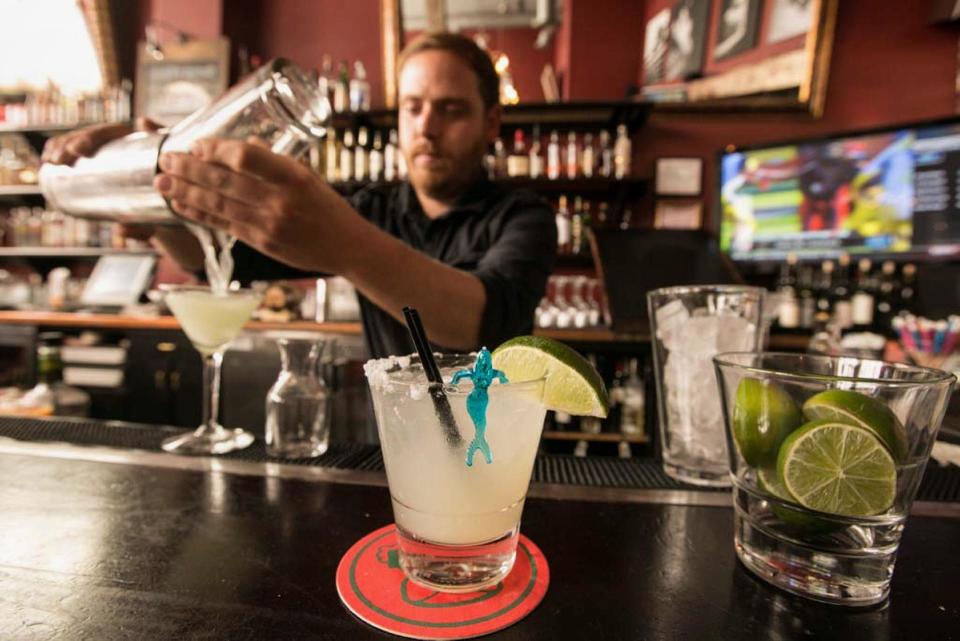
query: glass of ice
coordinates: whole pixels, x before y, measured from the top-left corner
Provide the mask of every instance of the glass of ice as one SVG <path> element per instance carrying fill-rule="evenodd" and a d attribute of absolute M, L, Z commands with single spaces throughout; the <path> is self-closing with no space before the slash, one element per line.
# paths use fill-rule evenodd
<path fill-rule="evenodd" d="M 657 289 L 647 294 L 651 329 L 663 467 L 666 473 L 677 480 L 701 486 L 726 487 L 730 485 L 726 442 L 718 392 L 711 358 L 721 352 L 758 350 L 762 334 L 762 313 L 764 289 L 756 287 L 732 286 L 686 286 Z"/>
<path fill-rule="evenodd" d="M 956 379 L 944 371 L 856 358 L 769 353 L 718 354 L 715 360 L 722 398 L 734 488 L 735 548 L 742 563 L 761 578 L 786 591 L 823 602 L 857 606 L 873 605 L 887 599 L 901 535 Z"/>
<path fill-rule="evenodd" d="M 365 371 L 372 396 L 396 525 L 400 565 L 411 581 L 433 590 L 448 592 L 468 592 L 495 585 L 508 575 L 513 566 L 519 534 L 519 524 L 546 413 L 542 403 L 544 379 L 492 384 L 488 390 L 485 437 L 491 456 L 489 463 L 478 450 L 467 464 L 476 429 L 466 407 L 473 386 L 469 379 L 444 388 L 459 438 L 454 441 L 443 424 L 419 359 L 416 355 L 367 361 Z M 455 372 L 474 366 L 475 355 L 437 355 L 437 363 L 445 382 L 449 382 Z"/>

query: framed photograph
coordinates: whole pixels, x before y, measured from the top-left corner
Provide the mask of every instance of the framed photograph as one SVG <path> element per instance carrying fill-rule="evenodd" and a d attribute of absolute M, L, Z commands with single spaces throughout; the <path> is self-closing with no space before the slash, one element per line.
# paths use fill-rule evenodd
<path fill-rule="evenodd" d="M 770 17 L 766 41 L 770 43 L 779 42 L 806 33 L 810 29 L 812 22 L 814 0 L 771 0 Z"/>
<path fill-rule="evenodd" d="M 722 0 L 720 13 L 717 23 L 717 28 L 714 51 L 714 60 L 722 60 L 736 55 L 756 46 L 758 27 L 760 0 Z"/>
<path fill-rule="evenodd" d="M 686 199 L 672 199 L 670 200 L 658 200 L 655 206 L 654 227 L 658 229 L 700 229 L 702 221 L 702 213 L 703 209 L 701 201 Z"/>
<path fill-rule="evenodd" d="M 646 25 L 643 56 L 645 84 L 654 84 L 660 82 L 664 79 L 664 66 L 670 35 L 670 9 L 663 9 L 651 18 Z"/>
<path fill-rule="evenodd" d="M 702 189 L 702 182 L 703 162 L 701 158 L 658 158 L 656 162 L 655 191 L 656 195 L 685 196 L 700 196 Z"/>
<path fill-rule="evenodd" d="M 200 108 L 210 103 L 227 89 L 228 83 L 229 41 L 225 38 L 207 41 L 193 40 L 182 43 L 165 43 L 160 51 L 141 42 L 138 48 L 138 55 L 135 92 L 136 97 L 135 116 L 144 116 L 166 126 L 171 126 Z"/>
<path fill-rule="evenodd" d="M 685 80 L 699 76 L 703 73 L 704 53 L 709 12 L 709 0 L 679 0 L 671 11 L 670 32 L 665 67 L 665 80 Z"/>

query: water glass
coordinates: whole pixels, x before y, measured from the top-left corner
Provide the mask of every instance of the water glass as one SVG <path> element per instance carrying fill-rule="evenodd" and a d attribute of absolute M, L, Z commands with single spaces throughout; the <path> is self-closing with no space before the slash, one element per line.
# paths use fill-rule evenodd
<path fill-rule="evenodd" d="M 742 563 L 761 578 L 786 591 L 828 603 L 861 606 L 876 604 L 887 598 L 901 535 L 925 468 L 955 380 L 953 375 L 939 370 L 858 358 L 768 353 L 720 354 L 714 359 L 721 392 L 734 489 L 735 549 Z"/>
<path fill-rule="evenodd" d="M 764 292 L 763 288 L 732 286 L 691 286 L 659 289 L 647 293 L 651 328 L 663 466 L 666 473 L 677 480 L 702 486 L 725 487 L 730 486 L 726 443 L 718 393 L 711 359 L 720 352 L 758 350 L 761 337 L 761 316 Z"/>

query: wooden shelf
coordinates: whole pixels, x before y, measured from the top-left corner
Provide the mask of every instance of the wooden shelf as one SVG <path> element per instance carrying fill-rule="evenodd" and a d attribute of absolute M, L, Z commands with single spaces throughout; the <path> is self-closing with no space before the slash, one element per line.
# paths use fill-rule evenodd
<path fill-rule="evenodd" d="M 618 433 L 592 433 L 573 431 L 543 431 L 542 438 L 549 440 L 581 441 L 596 442 L 625 442 L 639 444 L 649 443 L 649 439 L 646 434 L 634 435 L 629 435 Z"/>
<path fill-rule="evenodd" d="M 133 125 L 128 121 L 118 122 L 79 122 L 64 124 L 57 124 L 35 125 L 23 127 L 14 127 L 7 125 L 0 125 L 0 134 L 14 134 L 31 135 L 50 136 L 74 130 L 83 127 L 108 124 L 122 124 Z"/>
<path fill-rule="evenodd" d="M 124 249 L 89 247 L 41 247 L 0 247 L 0 257 L 47 258 L 95 258 L 107 255 L 157 255 L 156 250 L 150 248 L 140 249 Z"/>

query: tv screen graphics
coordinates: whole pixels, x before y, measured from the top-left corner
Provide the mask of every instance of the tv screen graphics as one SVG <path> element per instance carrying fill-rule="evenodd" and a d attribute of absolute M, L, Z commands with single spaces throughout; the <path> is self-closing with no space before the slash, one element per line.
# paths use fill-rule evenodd
<path fill-rule="evenodd" d="M 780 261 L 792 252 L 802 259 L 822 259 L 845 254 L 911 258 L 960 254 L 960 123 L 935 124 L 731 151 L 720 156 L 720 247 L 736 261 Z"/>

